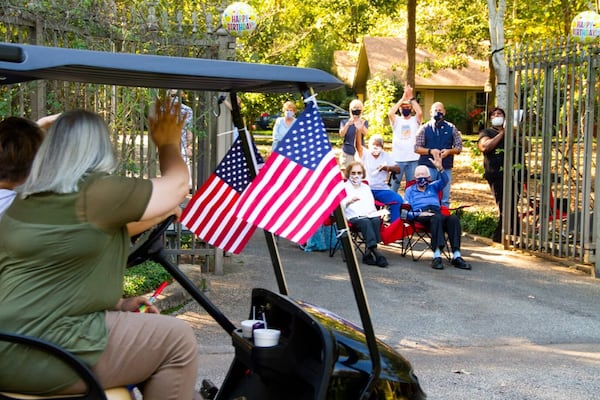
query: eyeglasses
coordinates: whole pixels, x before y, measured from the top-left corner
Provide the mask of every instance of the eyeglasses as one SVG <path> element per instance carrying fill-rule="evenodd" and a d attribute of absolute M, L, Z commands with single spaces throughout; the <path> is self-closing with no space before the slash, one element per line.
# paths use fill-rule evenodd
<path fill-rule="evenodd" d="M 362 176 L 364 174 L 360 171 L 352 171 L 351 170 L 350 175 L 358 175 Z"/>

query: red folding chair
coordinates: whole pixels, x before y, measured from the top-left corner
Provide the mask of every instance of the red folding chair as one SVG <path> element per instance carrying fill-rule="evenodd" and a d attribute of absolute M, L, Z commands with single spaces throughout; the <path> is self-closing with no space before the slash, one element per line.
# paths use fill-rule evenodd
<path fill-rule="evenodd" d="M 401 218 L 402 222 L 406 227 L 406 235 L 401 242 L 402 250 L 401 255 L 405 257 L 409 250 L 413 261 L 419 261 L 427 250 L 433 250 L 431 246 L 431 236 L 429 228 L 417 221 L 406 218 Z M 460 217 L 463 212 L 464 208 L 469 207 L 468 205 L 462 205 L 454 208 L 450 208 L 441 204 L 443 192 L 440 189 L 438 196 L 440 203 L 440 213 L 447 216 L 454 214 Z M 449 262 L 452 260 L 452 256 L 447 235 L 446 236 L 445 245 L 442 252 Z M 409 204 L 403 204 L 402 209 L 410 212 L 412 208 Z M 406 183 L 407 188 L 415 184 L 417 180 L 413 180 Z"/>

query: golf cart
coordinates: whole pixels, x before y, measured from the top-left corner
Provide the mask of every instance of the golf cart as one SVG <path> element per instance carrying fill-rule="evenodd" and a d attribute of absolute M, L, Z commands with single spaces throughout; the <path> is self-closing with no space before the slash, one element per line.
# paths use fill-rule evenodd
<path fill-rule="evenodd" d="M 288 296 L 288 291 L 274 235 L 265 231 L 279 293 L 255 287 L 248 309 L 250 318 L 252 310 L 259 310 L 271 326 L 282 332 L 278 344 L 271 347 L 258 347 L 242 335 L 242 330 L 226 317 L 219 309 L 170 259 L 163 248 L 165 231 L 173 221 L 168 219 L 135 239 L 128 262 L 130 266 L 149 259 L 160 263 L 173 277 L 231 337 L 236 356 L 220 389 L 204 382 L 203 393 L 204 398 L 229 399 L 425 399 L 424 394 L 409 362 L 391 348 L 376 338 L 358 264 L 349 237 L 342 236 L 342 245 L 361 321 L 361 328 L 317 306 Z M 45 79 L 166 89 L 172 88 L 226 92 L 235 100 L 238 92 L 256 92 L 279 93 L 298 91 L 306 98 L 312 94 L 311 90 L 320 91 L 332 89 L 343 85 L 340 81 L 323 71 L 293 67 L 198 59 L 102 52 L 0 43 L 0 84 L 8 84 Z M 55 346 L 42 341 L 0 331 L 0 340 L 32 344 L 69 359 L 89 385 L 89 392 L 79 398 L 106 399 L 98 383 L 86 367 Z M 234 125 L 241 130 L 244 126 L 237 101 L 231 101 Z M 335 216 L 338 227 L 347 227 L 342 208 L 336 207 Z M 240 135 L 248 160 L 251 147 L 244 135 Z M 0 393 L 0 399 L 32 398 Z"/>

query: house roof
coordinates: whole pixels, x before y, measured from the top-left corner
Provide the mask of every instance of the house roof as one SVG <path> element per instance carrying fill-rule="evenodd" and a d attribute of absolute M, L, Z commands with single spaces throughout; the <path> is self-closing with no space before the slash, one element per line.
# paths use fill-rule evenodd
<path fill-rule="evenodd" d="M 356 70 L 357 58 L 356 52 L 353 52 L 341 50 L 334 51 L 333 59 L 334 57 L 334 72 L 339 79 L 349 86 L 352 86 Z"/>
<path fill-rule="evenodd" d="M 352 86 L 356 88 L 365 87 L 366 80 L 378 73 L 384 76 L 402 79 L 406 63 L 406 42 L 404 38 L 384 37 L 365 37 L 359 54 Z M 465 89 L 482 90 L 488 77 L 489 69 L 487 61 L 476 60 L 469 58 L 467 67 L 459 69 L 442 69 L 426 76 L 420 75 L 415 76 L 415 87 L 421 89 L 431 88 L 436 89 L 444 88 L 449 89 Z M 432 61 L 439 57 L 417 47 L 415 55 L 417 64 L 430 60 Z"/>

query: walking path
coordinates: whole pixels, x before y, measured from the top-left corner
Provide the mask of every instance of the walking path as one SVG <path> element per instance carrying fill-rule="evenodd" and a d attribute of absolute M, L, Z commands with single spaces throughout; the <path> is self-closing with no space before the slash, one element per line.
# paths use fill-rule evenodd
<path fill-rule="evenodd" d="M 428 254 L 419 263 L 402 257 L 397 249 L 386 247 L 382 250 L 390 262 L 388 269 L 361 265 L 361 271 L 376 334 L 410 360 L 430 399 L 594 399 L 600 390 L 600 310 L 593 300 L 600 298 L 600 284 L 588 275 L 554 262 L 500 248 L 465 236 L 462 248 L 464 258 L 474 266 L 471 272 L 447 266 L 439 272 L 430 268 Z M 305 253 L 292 243 L 282 239 L 279 248 L 291 297 L 317 304 L 351 321 L 360 321 L 348 279 L 347 269 L 339 252 L 331 259 L 326 252 Z M 224 276 L 208 275 L 209 298 L 237 325 L 250 314 L 250 297 L 253 286 L 278 291 L 263 234 L 258 231 L 241 255 L 226 258 Z M 178 317 L 189 321 L 196 331 L 200 348 L 201 364 L 198 375 L 198 384 L 207 377 L 220 386 L 233 356 L 230 337 L 193 301 L 178 311 Z"/>

